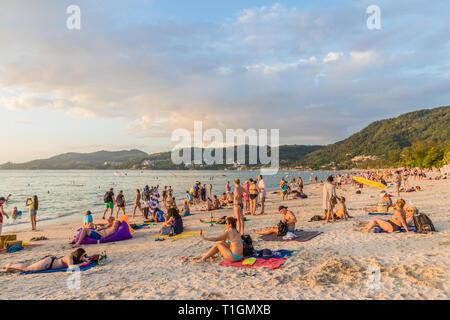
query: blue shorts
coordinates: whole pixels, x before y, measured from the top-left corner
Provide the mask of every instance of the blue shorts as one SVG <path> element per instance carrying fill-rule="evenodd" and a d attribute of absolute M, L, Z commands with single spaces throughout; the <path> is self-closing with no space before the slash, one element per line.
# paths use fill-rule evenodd
<path fill-rule="evenodd" d="M 37 210 L 30 210 L 30 215 L 36 215 L 37 214 Z"/>
<path fill-rule="evenodd" d="M 90 237 L 98 240 L 99 239 L 101 239 L 100 233 L 99 235 L 96 231 L 91 230 L 90 233 L 89 237 L 90 235 Z"/>

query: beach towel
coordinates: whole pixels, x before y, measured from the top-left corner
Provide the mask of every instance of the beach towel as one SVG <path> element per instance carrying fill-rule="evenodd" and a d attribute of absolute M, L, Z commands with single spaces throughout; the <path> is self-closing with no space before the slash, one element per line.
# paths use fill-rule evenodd
<path fill-rule="evenodd" d="M 254 255 L 252 256 L 251 257 L 265 259 L 278 258 L 284 258 L 292 256 L 294 250 L 282 250 L 272 251 L 271 250 L 272 254 L 268 256 L 263 256 L 263 251 L 268 250 L 266 249 L 264 250 L 254 250 Z M 246 258 L 250 258 L 250 257 L 246 257 Z"/>
<path fill-rule="evenodd" d="M 23 246 L 23 250 L 19 250 L 21 251 L 28 250 L 26 249 L 30 249 L 41 246 L 43 245 L 39 244 L 25 244 L 24 242 Z M 5 254 L 10 253 L 5 249 L 0 249 L 0 254 Z"/>
<path fill-rule="evenodd" d="M 310 240 L 314 238 L 323 233 L 324 232 L 314 231 L 295 230 L 295 238 L 290 240 L 284 240 L 283 237 L 279 236 L 276 234 L 265 235 L 261 236 L 261 239 L 265 241 L 290 241 L 305 242 Z"/>
<path fill-rule="evenodd" d="M 377 226 L 377 227 L 374 228 L 374 233 L 396 233 L 401 232 L 406 233 L 406 231 L 403 227 L 399 230 L 401 231 L 393 232 L 388 232 L 384 230 Z M 409 225 L 408 230 L 414 232 L 418 232 L 415 226 L 410 226 Z"/>
<path fill-rule="evenodd" d="M 64 272 L 68 272 L 66 271 L 70 269 L 68 268 L 59 268 L 61 269 L 56 269 L 37 271 L 29 271 L 25 272 L 25 271 L 20 272 L 21 276 L 23 274 L 30 274 L 47 273 Z M 97 266 L 99 264 L 95 262 L 96 263 L 91 263 L 88 265 L 80 267 L 79 268 L 80 271 L 85 271 Z"/>
<path fill-rule="evenodd" d="M 129 224 L 125 221 L 123 221 L 120 225 L 117 231 L 112 235 L 106 238 L 99 239 L 99 240 L 86 236 L 81 243 L 82 244 L 97 244 L 97 242 L 104 243 L 120 241 L 121 241 L 133 238 L 129 230 Z M 74 242 L 78 242 L 79 238 L 81 234 L 82 230 L 78 233 L 78 234 Z"/>
<path fill-rule="evenodd" d="M 194 236 L 200 234 L 200 231 L 184 231 L 183 233 L 175 235 L 176 236 L 162 235 L 156 235 L 152 237 L 156 238 L 169 239 L 172 241 L 179 240 L 177 239 L 182 239 Z"/>
<path fill-rule="evenodd" d="M 145 224 L 136 225 L 132 225 L 132 228 L 134 228 L 134 230 L 147 229 L 151 227 L 151 226 L 155 226 L 158 224 L 154 223 L 143 223 Z"/>
<path fill-rule="evenodd" d="M 372 215 L 383 215 L 381 216 L 393 215 L 393 213 L 385 212 L 381 213 L 377 212 L 370 212 L 367 214 Z"/>
<path fill-rule="evenodd" d="M 276 269 L 283 265 L 286 261 L 286 258 L 272 258 L 268 259 L 256 258 L 256 259 L 255 263 L 250 265 L 248 264 L 243 265 L 243 263 L 247 259 L 236 262 L 234 262 L 224 261 L 219 264 L 222 266 L 227 267 L 248 268 L 260 268 L 262 267 L 271 270 Z"/>

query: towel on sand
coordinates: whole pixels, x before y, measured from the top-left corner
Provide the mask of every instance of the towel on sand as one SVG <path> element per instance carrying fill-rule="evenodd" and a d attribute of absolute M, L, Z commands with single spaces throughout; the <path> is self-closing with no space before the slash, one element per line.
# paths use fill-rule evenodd
<path fill-rule="evenodd" d="M 43 246 L 40 244 L 35 244 L 25 245 L 24 243 L 23 250 L 21 250 L 21 251 L 34 248 L 36 247 Z M 0 254 L 5 254 L 10 253 L 5 249 L 0 249 Z"/>
<path fill-rule="evenodd" d="M 66 271 L 70 268 L 61 268 L 59 269 L 55 269 L 39 271 L 29 271 L 25 272 L 23 271 L 19 274 L 28 274 L 47 273 L 64 272 L 68 272 Z M 80 267 L 80 271 L 85 271 L 97 266 L 99 264 L 95 262 L 96 263 L 91 263 L 88 265 Z"/>
<path fill-rule="evenodd" d="M 395 232 L 389 232 L 385 231 L 379 227 L 378 226 L 374 228 L 374 233 L 397 233 Z M 409 225 L 408 230 L 413 232 L 417 232 L 417 230 L 415 226 L 410 226 Z M 406 230 L 402 227 L 399 232 L 405 232 L 406 234 Z"/>
<path fill-rule="evenodd" d="M 290 241 L 305 242 L 310 240 L 323 233 L 324 232 L 314 231 L 295 230 L 295 235 L 296 235 L 295 239 L 291 240 L 285 240 L 280 235 L 280 237 L 275 234 L 265 235 L 261 236 L 261 239 L 265 241 Z"/>
<path fill-rule="evenodd" d="M 228 267 L 249 268 L 256 268 L 263 267 L 270 270 L 276 269 L 278 268 L 286 262 L 286 258 L 272 258 L 268 259 L 256 258 L 256 260 L 254 264 L 250 265 L 244 265 L 242 264 L 245 259 L 241 260 L 242 261 L 234 262 L 224 261 L 220 263 L 221 266 Z"/>
<path fill-rule="evenodd" d="M 155 238 L 163 238 L 173 240 L 181 239 L 194 236 L 200 234 L 200 231 L 184 231 L 183 233 L 175 235 L 176 236 L 162 235 L 158 235 L 152 236 Z"/>
<path fill-rule="evenodd" d="M 270 255 L 263 256 L 263 251 L 270 251 L 266 249 L 264 250 L 254 250 L 254 256 L 244 257 L 247 258 L 251 257 L 264 259 L 279 258 L 284 258 L 292 256 L 294 250 L 283 250 L 271 251 L 272 254 Z"/>
<path fill-rule="evenodd" d="M 389 215 L 393 215 L 393 213 L 385 212 L 381 213 L 377 212 L 370 212 L 367 214 L 372 215 L 380 215 L 384 216 Z"/>

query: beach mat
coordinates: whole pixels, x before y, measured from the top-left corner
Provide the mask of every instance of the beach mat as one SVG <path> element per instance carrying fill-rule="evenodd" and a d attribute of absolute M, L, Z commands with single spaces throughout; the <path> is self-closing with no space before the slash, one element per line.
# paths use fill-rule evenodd
<path fill-rule="evenodd" d="M 265 235 L 261 236 L 261 239 L 265 241 L 290 241 L 305 242 L 310 240 L 314 238 L 323 233 L 324 232 L 317 231 L 313 231 L 295 230 L 295 232 L 296 238 L 291 240 L 284 240 L 283 237 L 280 237 L 275 234 Z"/>
<path fill-rule="evenodd" d="M 388 232 L 384 230 L 377 226 L 377 227 L 374 228 L 374 233 L 397 233 L 401 232 L 406 233 L 406 231 L 403 227 L 399 230 L 401 231 L 393 232 Z M 408 230 L 414 232 L 418 232 L 415 226 L 410 226 L 409 225 Z"/>
<path fill-rule="evenodd" d="M 225 261 L 221 262 L 220 265 L 226 267 L 248 268 L 260 268 L 262 267 L 271 270 L 276 269 L 280 267 L 285 263 L 287 259 L 285 258 L 272 258 L 268 259 L 256 258 L 256 262 L 252 265 L 243 265 L 242 263 L 246 258 L 242 260 L 237 262 L 233 262 Z"/>
<path fill-rule="evenodd" d="M 25 272 L 23 271 L 19 273 L 21 274 L 32 274 L 47 273 L 64 272 L 68 272 L 66 271 L 70 269 L 68 268 L 61 268 L 59 269 L 55 269 L 39 271 L 30 271 Z M 85 271 L 97 266 L 99 264 L 95 262 L 96 263 L 92 263 L 86 266 L 80 267 L 79 268 L 80 271 Z"/>
<path fill-rule="evenodd" d="M 30 244 L 22 247 L 25 249 L 18 251 L 16 252 L 22 252 L 26 250 L 41 246 L 43 245 L 41 244 Z M 7 250 L 5 249 L 1 249 L 0 252 L 0 254 L 8 254 Z"/>
<path fill-rule="evenodd" d="M 263 250 L 254 250 L 254 254 L 253 256 L 245 257 L 245 259 L 248 258 L 258 258 L 265 259 L 278 258 L 282 258 L 291 257 L 294 251 L 300 251 L 298 250 L 282 250 L 272 251 L 272 255 L 268 256 L 262 256 L 259 254 L 263 252 Z"/>
<path fill-rule="evenodd" d="M 156 235 L 152 237 L 157 238 L 169 239 L 173 241 L 175 240 L 182 239 L 194 236 L 200 234 L 200 231 L 186 231 L 182 233 L 174 236 L 164 235 Z"/>
<path fill-rule="evenodd" d="M 381 213 L 377 212 L 370 212 L 367 214 L 372 215 L 379 215 L 384 216 L 393 215 L 393 213 L 385 212 Z"/>

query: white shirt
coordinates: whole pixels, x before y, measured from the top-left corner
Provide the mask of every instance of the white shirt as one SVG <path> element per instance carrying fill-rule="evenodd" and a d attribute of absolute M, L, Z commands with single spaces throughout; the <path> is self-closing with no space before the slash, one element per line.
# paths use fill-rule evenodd
<path fill-rule="evenodd" d="M 261 179 L 258 183 L 258 187 L 259 189 L 263 189 L 265 190 L 261 191 L 262 196 L 265 197 L 266 197 L 266 193 L 265 186 L 266 188 L 264 181 L 262 180 Z"/>

